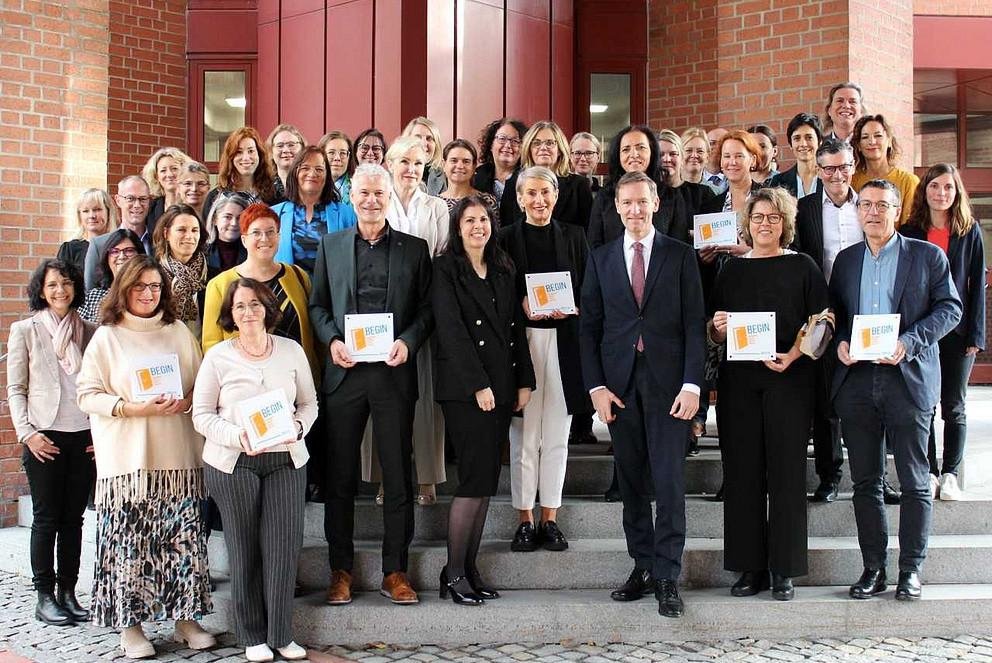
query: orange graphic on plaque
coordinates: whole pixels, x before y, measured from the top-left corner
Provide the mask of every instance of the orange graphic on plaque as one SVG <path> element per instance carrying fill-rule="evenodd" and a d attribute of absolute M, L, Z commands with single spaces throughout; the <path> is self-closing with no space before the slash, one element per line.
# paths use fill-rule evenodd
<path fill-rule="evenodd" d="M 710 240 L 713 235 L 712 224 L 705 224 L 700 226 L 701 235 L 703 240 Z"/>
<path fill-rule="evenodd" d="M 356 351 L 364 350 L 368 345 L 364 328 L 358 328 L 353 330 L 352 331 L 352 338 L 354 347 Z"/>
<path fill-rule="evenodd" d="M 862 344 L 865 349 L 870 348 L 872 343 L 872 332 L 870 327 L 862 328 Z"/>
<path fill-rule="evenodd" d="M 256 411 L 251 415 L 250 420 L 255 430 L 258 437 L 263 437 L 266 433 L 268 429 L 265 419 L 261 412 Z"/>
<path fill-rule="evenodd" d="M 745 326 L 742 326 L 734 328 L 734 335 L 737 349 L 740 350 L 745 348 L 749 345 L 747 330 Z"/>
<path fill-rule="evenodd" d="M 152 389 L 154 385 L 154 380 L 149 368 L 144 368 L 137 371 L 138 382 L 142 390 L 146 391 Z"/>
<path fill-rule="evenodd" d="M 550 300 L 550 297 L 545 286 L 536 286 L 533 288 L 534 296 L 537 301 L 539 306 L 544 306 L 548 304 Z"/>

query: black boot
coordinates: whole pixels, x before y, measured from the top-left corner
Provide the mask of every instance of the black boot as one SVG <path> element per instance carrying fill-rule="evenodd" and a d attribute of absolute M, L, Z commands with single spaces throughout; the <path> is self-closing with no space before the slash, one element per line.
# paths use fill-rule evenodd
<path fill-rule="evenodd" d="M 57 603 L 53 592 L 38 590 L 38 601 L 35 612 L 35 615 L 38 620 L 50 625 L 62 626 L 75 624 L 72 616 L 67 612 Z"/>
<path fill-rule="evenodd" d="M 72 617 L 75 622 L 81 622 L 90 621 L 91 617 L 90 611 L 83 608 L 79 603 L 74 593 L 74 586 L 65 586 L 59 585 L 56 597 L 56 601 L 59 606 Z"/>

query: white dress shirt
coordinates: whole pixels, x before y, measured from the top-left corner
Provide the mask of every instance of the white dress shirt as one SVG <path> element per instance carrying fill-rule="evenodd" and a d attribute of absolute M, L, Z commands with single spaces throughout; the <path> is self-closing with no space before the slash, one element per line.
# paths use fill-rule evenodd
<path fill-rule="evenodd" d="M 860 242 L 864 239 L 863 232 L 857 218 L 857 194 L 849 187 L 848 199 L 839 207 L 835 205 L 824 189 L 822 195 L 823 238 L 824 260 L 823 268 L 825 279 L 829 282 L 832 272 L 833 263 L 840 251 L 847 247 Z"/>

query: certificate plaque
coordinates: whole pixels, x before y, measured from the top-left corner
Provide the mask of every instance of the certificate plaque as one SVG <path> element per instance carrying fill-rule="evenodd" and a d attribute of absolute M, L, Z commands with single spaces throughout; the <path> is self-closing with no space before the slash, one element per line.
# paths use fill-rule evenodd
<path fill-rule="evenodd" d="M 178 355 L 174 353 L 150 355 L 132 361 L 130 369 L 131 373 L 131 384 L 133 400 L 137 402 L 145 402 L 164 397 L 180 399 L 184 398 Z"/>
<path fill-rule="evenodd" d="M 849 354 L 854 360 L 875 360 L 889 358 L 894 354 L 899 335 L 900 314 L 877 314 L 873 315 L 855 315 L 853 320 Z"/>
<path fill-rule="evenodd" d="M 701 214 L 693 215 L 693 247 L 698 249 L 710 246 L 734 244 L 738 244 L 738 216 L 736 212 L 720 212 L 722 213 Z"/>
<path fill-rule="evenodd" d="M 394 340 L 393 313 L 382 313 L 380 314 L 353 314 L 345 316 L 345 340 L 346 346 L 353 360 L 357 362 L 379 362 L 387 360 Z"/>
<path fill-rule="evenodd" d="M 296 440 L 298 432 L 284 389 L 280 388 L 245 400 L 237 404 L 242 426 L 247 433 L 250 447 L 254 452 Z"/>
<path fill-rule="evenodd" d="M 557 311 L 567 314 L 575 314 L 576 310 L 570 272 L 566 271 L 559 272 L 529 273 L 525 275 L 529 307 L 532 314 L 547 314 Z"/>
<path fill-rule="evenodd" d="M 727 323 L 727 361 L 751 361 L 774 360 L 776 356 L 776 314 L 772 312 L 729 312 Z"/>

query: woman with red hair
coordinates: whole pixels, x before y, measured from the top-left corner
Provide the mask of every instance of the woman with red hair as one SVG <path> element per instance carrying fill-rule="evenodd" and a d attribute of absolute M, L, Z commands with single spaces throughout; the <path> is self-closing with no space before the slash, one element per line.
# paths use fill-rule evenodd
<path fill-rule="evenodd" d="M 265 143 L 256 128 L 246 126 L 235 130 L 228 136 L 219 159 L 218 186 L 209 192 L 203 210 L 210 210 L 217 195 L 221 192 L 235 192 L 247 199 L 249 203 L 262 202 L 274 204 L 284 199 L 276 192 L 275 177 L 269 153 Z"/>

